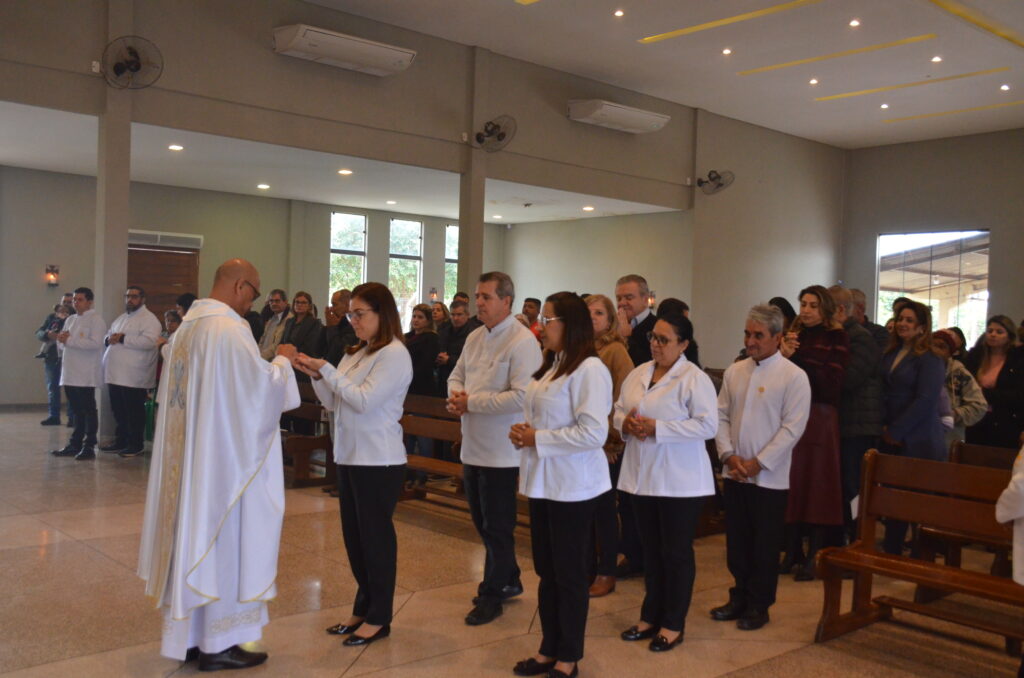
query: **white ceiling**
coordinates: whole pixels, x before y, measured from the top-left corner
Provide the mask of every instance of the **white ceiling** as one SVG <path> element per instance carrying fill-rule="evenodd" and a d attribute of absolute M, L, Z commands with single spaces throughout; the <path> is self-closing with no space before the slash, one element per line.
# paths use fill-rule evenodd
<path fill-rule="evenodd" d="M 832 145 L 853 148 L 1024 127 L 1024 104 L 897 122 L 885 121 L 1024 100 L 1024 49 L 945 12 L 930 0 L 809 0 L 795 8 L 650 44 L 640 44 L 638 39 L 785 4 L 790 0 L 537 0 L 527 5 L 513 0 L 309 0 L 317 4 L 547 66 Z M 957 0 L 962 5 L 1024 36 L 1024 3 L 1020 0 Z M 910 44 L 749 75 L 738 72 L 931 34 L 937 37 Z M 1007 71 L 822 102 L 817 97 L 938 79 L 999 68 Z M 848 26 L 853 17 L 862 21 L 858 28 Z M 615 9 L 625 10 L 622 19 L 612 16 Z M 931 63 L 934 55 L 942 55 L 942 63 Z M 721 53 L 726 46 L 734 51 L 727 57 Z"/>
<path fill-rule="evenodd" d="M 391 212 L 458 219 L 459 175 L 441 171 L 132 123 L 131 177 L 133 181 L 288 199 Z M 94 117 L 0 101 L 0 165 L 95 176 L 97 162 L 97 121 Z M 667 211 L 661 207 L 488 179 L 485 187 L 487 223 L 521 223 Z M 167 149 L 170 144 L 181 144 L 185 150 L 176 153 Z M 337 171 L 346 167 L 354 173 L 344 178 Z M 258 190 L 259 183 L 271 185 L 269 190 Z M 596 208 L 590 212 L 581 211 L 587 205 Z"/>

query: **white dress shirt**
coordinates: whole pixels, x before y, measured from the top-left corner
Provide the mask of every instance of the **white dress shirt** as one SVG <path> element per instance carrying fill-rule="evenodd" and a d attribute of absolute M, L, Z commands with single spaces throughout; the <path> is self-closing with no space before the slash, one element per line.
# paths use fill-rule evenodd
<path fill-rule="evenodd" d="M 102 317 L 92 308 L 83 313 L 69 316 L 62 330 L 70 333 L 65 344 L 60 384 L 66 386 L 95 387 L 103 384 L 102 363 L 106 325 Z"/>
<path fill-rule="evenodd" d="M 105 337 L 118 333 L 124 333 L 123 342 L 108 345 L 103 358 L 105 383 L 135 388 L 152 388 L 156 385 L 155 378 L 158 353 L 155 344 L 161 333 L 161 326 L 155 315 L 144 305 L 133 312 L 121 314 L 112 324 Z"/>
<path fill-rule="evenodd" d="M 520 466 L 520 492 L 530 498 L 564 501 L 581 501 L 593 498 L 611 489 L 607 459 L 603 449 L 608 429 L 608 413 L 611 408 L 612 383 L 608 370 L 598 357 L 588 357 L 571 374 L 552 379 L 559 365 L 559 360 L 538 380 L 532 380 L 526 390 L 523 403 L 523 414 L 527 423 L 536 429 L 535 446 L 522 448 Z"/>
<path fill-rule="evenodd" d="M 718 424 L 717 402 L 713 383 L 701 369 L 681 355 L 655 385 L 649 387 L 655 368 L 655 361 L 647 362 L 634 369 L 623 382 L 614 412 L 614 426 L 621 431 L 626 444 L 617 489 L 636 495 L 675 497 L 697 497 L 713 495 L 715 491 L 713 473 L 705 441 L 714 437 Z M 625 419 L 634 408 L 640 416 L 655 419 L 655 435 L 643 440 L 622 430 Z"/>
<path fill-rule="evenodd" d="M 536 337 L 511 314 L 492 328 L 480 327 L 469 334 L 460 357 L 448 380 L 449 393 L 462 390 L 468 392 L 468 408 L 461 421 L 462 434 L 461 459 L 464 464 L 488 467 L 508 468 L 520 466 L 520 453 L 510 442 L 508 435 L 511 425 L 522 421 L 524 392 L 543 361 Z"/>
<path fill-rule="evenodd" d="M 412 377 L 412 362 L 408 351 L 400 339 L 396 338 L 388 345 L 369 355 L 365 346 L 354 354 L 345 354 L 336 369 L 328 362 L 319 370 L 324 379 L 312 381 L 313 387 L 325 408 L 334 413 L 334 457 L 337 464 L 364 466 L 384 466 L 405 464 L 407 460 L 400 421 L 404 410 L 404 402 Z"/>
<path fill-rule="evenodd" d="M 719 399 L 719 429 L 715 440 L 721 461 L 734 454 L 744 459 L 757 458 L 762 470 L 747 481 L 766 488 L 788 490 L 792 450 L 801 437 L 807 424 L 811 402 L 810 385 L 805 372 L 778 352 L 758 363 L 751 358 L 734 363 L 725 371 Z"/>

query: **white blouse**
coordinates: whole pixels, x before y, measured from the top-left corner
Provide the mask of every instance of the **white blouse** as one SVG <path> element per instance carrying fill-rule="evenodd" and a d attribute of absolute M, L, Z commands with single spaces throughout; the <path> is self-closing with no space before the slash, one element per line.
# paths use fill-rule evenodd
<path fill-rule="evenodd" d="M 626 444 L 617 489 L 633 494 L 649 496 L 682 497 L 697 497 L 714 495 L 713 473 L 705 441 L 714 437 L 719 422 L 716 393 L 710 378 L 698 367 L 681 355 L 664 376 L 653 386 L 649 387 L 655 367 L 654 361 L 647 362 L 634 369 L 623 382 L 614 412 L 614 426 L 621 431 Z M 624 420 L 634 408 L 640 416 L 655 419 L 655 435 L 643 440 L 622 431 Z"/>
<path fill-rule="evenodd" d="M 558 359 L 540 379 L 530 381 L 525 392 L 523 407 L 526 422 L 536 430 L 535 446 L 522 448 L 520 466 L 520 492 L 530 498 L 560 501 L 583 501 L 597 496 L 612 488 L 603 446 L 607 438 L 608 414 L 611 408 L 612 383 L 608 370 L 598 357 L 588 357 L 571 374 L 552 379 L 559 365 Z"/>
<path fill-rule="evenodd" d="M 337 464 L 364 466 L 384 466 L 405 464 L 407 460 L 400 421 L 404 408 L 404 402 L 412 377 L 412 364 L 409 352 L 397 337 L 388 345 L 371 354 L 367 354 L 365 346 L 354 354 L 345 354 L 337 368 L 327 363 L 319 370 L 324 379 L 312 381 L 314 389 L 325 408 L 334 412 L 334 457 Z"/>

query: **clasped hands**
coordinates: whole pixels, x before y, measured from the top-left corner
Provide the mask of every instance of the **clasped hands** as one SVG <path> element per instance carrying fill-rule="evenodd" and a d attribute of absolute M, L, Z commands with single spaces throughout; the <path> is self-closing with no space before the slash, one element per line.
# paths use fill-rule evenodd
<path fill-rule="evenodd" d="M 638 414 L 635 407 L 629 413 L 623 422 L 622 431 L 624 434 L 628 434 L 643 440 L 655 436 L 656 428 L 656 419 L 645 417 Z"/>
<path fill-rule="evenodd" d="M 520 449 L 523 447 L 533 447 L 536 443 L 536 429 L 525 423 L 518 423 L 511 426 L 508 437 L 516 449 Z"/>
<path fill-rule="evenodd" d="M 759 473 L 762 468 L 756 458 L 744 459 L 734 454 L 726 459 L 723 469 L 728 477 L 733 480 L 739 482 L 745 482 Z"/>
<path fill-rule="evenodd" d="M 283 356 L 289 360 L 293 368 L 309 376 L 315 380 L 321 379 L 320 369 L 328 362 L 322 359 L 312 357 L 302 353 L 298 352 L 295 346 L 290 344 L 280 344 L 277 348 L 276 355 Z"/>
<path fill-rule="evenodd" d="M 450 413 L 460 417 L 468 411 L 468 392 L 453 389 L 446 402 L 446 410 Z"/>

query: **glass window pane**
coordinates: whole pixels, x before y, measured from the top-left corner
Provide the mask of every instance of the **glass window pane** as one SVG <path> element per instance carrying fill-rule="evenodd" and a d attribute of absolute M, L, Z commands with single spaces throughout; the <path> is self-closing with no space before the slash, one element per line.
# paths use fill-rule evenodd
<path fill-rule="evenodd" d="M 329 295 L 340 289 L 347 289 L 351 290 L 364 282 L 364 269 L 365 257 L 361 255 L 338 254 L 332 253 L 330 257 L 329 290 Z"/>
<path fill-rule="evenodd" d="M 417 256 L 421 255 L 422 222 L 393 219 L 390 223 L 390 253 Z"/>
<path fill-rule="evenodd" d="M 365 251 L 366 227 L 366 216 L 338 213 L 333 213 L 331 220 L 331 249 L 340 249 L 360 251 Z"/>
<path fill-rule="evenodd" d="M 409 329 L 413 307 L 420 302 L 420 261 L 414 260 L 392 258 L 389 262 L 389 279 L 388 286 L 396 301 L 403 329 Z"/>
<path fill-rule="evenodd" d="M 459 225 L 448 225 L 446 228 L 445 253 L 445 259 L 458 260 Z"/>
<path fill-rule="evenodd" d="M 446 303 L 450 303 L 454 294 L 458 291 L 457 287 L 458 279 L 458 263 L 445 262 L 445 266 L 444 287 L 442 296 Z"/>

